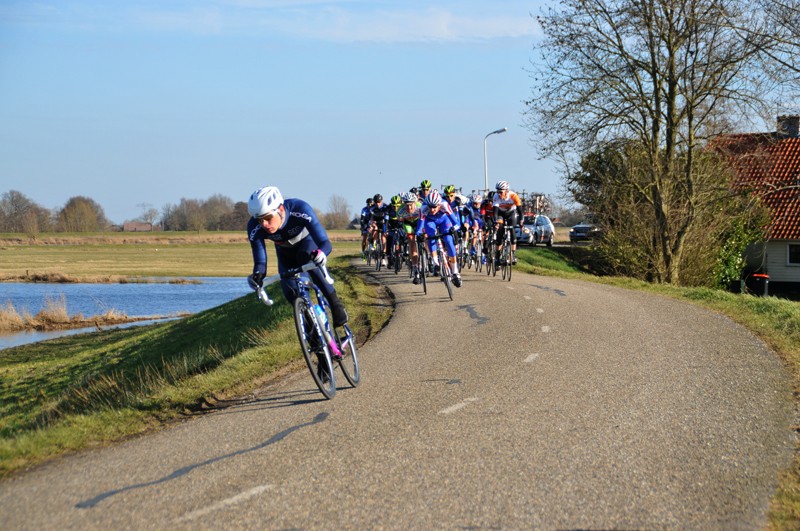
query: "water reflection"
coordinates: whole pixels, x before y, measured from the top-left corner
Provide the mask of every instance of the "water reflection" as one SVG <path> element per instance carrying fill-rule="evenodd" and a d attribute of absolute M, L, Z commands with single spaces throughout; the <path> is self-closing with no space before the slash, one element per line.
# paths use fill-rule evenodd
<path fill-rule="evenodd" d="M 251 292 L 245 280 L 239 277 L 186 277 L 199 283 L 175 283 L 82 284 L 0 283 L 0 304 L 4 305 L 10 301 L 19 314 L 24 312 L 34 315 L 44 308 L 48 299 L 55 300 L 64 299 L 69 316 L 80 314 L 86 317 L 105 313 L 111 309 L 132 317 L 169 316 L 185 313 L 194 313 L 223 304 Z M 93 330 L 87 329 L 47 332 L 26 332 L 0 336 L 0 349 L 9 347 Z M 146 321 L 126 325 L 129 326 L 146 323 Z"/>

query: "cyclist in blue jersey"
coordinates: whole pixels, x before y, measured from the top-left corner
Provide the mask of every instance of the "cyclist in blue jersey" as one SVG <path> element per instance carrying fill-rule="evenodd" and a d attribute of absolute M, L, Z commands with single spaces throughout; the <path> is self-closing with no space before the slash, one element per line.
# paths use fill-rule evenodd
<path fill-rule="evenodd" d="M 312 207 L 303 200 L 290 198 L 284 199 L 278 188 L 270 186 L 261 188 L 253 192 L 248 201 L 248 210 L 251 216 L 247 226 L 248 237 L 251 245 L 254 263 L 253 272 L 248 278 L 249 286 L 255 290 L 259 289 L 266 274 L 267 266 L 266 239 L 274 242 L 277 259 L 278 272 L 282 274 L 289 269 L 302 266 L 311 261 L 321 268 L 326 265 L 327 256 L 332 250 L 332 244 Z M 312 280 L 323 292 L 331 307 L 334 326 L 339 327 L 347 323 L 348 319 L 344 304 L 340 300 L 332 283 L 327 282 L 321 269 L 314 269 L 303 275 L 310 275 Z M 291 305 L 297 297 L 297 284 L 295 279 L 282 279 L 281 286 L 285 297 Z"/>
<path fill-rule="evenodd" d="M 420 212 L 420 217 L 415 231 L 417 239 L 428 237 L 428 248 L 433 258 L 436 259 L 436 241 L 431 239 L 435 235 L 437 230 L 443 237 L 447 257 L 452 273 L 453 284 L 460 288 L 462 283 L 456 261 L 456 251 L 453 239 L 453 233 L 458 227 L 458 220 L 447 202 L 443 200 L 439 190 L 431 190 L 425 198 L 423 206 Z M 440 265 L 434 261 L 435 273 Z"/>
<path fill-rule="evenodd" d="M 471 197 L 471 201 L 466 209 L 468 226 L 473 230 L 471 245 L 470 254 L 476 255 L 476 245 L 479 237 L 483 229 L 483 225 L 484 221 L 480 211 L 483 198 L 480 194 L 475 194 Z"/>
<path fill-rule="evenodd" d="M 362 241 L 361 245 L 362 251 L 362 260 L 366 259 L 365 255 L 368 242 L 369 224 L 371 217 L 370 210 L 374 203 L 373 197 L 368 197 L 366 200 L 366 206 L 361 210 L 360 217 L 360 225 L 362 237 Z"/>
<path fill-rule="evenodd" d="M 379 239 L 384 253 L 387 251 L 386 240 L 388 216 L 388 205 L 384 204 L 382 194 L 375 194 L 373 197 L 374 203 L 370 210 L 370 226 L 369 231 L 373 242 Z M 383 266 L 387 265 L 385 255 L 381 260 Z"/>

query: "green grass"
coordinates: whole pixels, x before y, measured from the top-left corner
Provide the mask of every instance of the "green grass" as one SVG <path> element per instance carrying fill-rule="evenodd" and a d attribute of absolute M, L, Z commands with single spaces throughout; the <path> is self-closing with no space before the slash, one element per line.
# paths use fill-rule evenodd
<path fill-rule="evenodd" d="M 252 294 L 178 321 L 67 337 L 35 344 L 0 350 L 0 476 L 64 453 L 104 444 L 144 431 L 251 391 L 284 369 L 301 364 L 302 359 L 289 307 L 276 284 L 269 289 L 276 304 L 267 308 Z M 352 326 L 361 344 L 386 324 L 392 307 L 382 298 L 377 287 L 366 283 L 343 259 L 332 261 L 338 292 L 350 309 Z"/>

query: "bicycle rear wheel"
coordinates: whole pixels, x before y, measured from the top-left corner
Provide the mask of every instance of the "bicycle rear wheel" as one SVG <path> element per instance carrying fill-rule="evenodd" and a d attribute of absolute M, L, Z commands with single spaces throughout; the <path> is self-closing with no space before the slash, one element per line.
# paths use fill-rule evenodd
<path fill-rule="evenodd" d="M 360 368 L 358 360 L 355 338 L 349 326 L 345 325 L 334 332 L 336 337 L 337 344 L 342 354 L 341 358 L 337 360 L 343 374 L 352 387 L 356 387 L 360 381 Z"/>
<path fill-rule="evenodd" d="M 317 320 L 316 314 L 304 298 L 298 297 L 294 303 L 294 315 L 297 335 L 300 342 L 304 358 L 315 383 L 324 396 L 329 399 L 333 398 L 336 392 L 335 378 L 329 350 L 321 333 L 321 325 Z"/>
<path fill-rule="evenodd" d="M 382 262 L 384 255 L 381 238 L 379 237 L 375 243 L 376 253 L 376 271 L 380 271 L 382 266 Z"/>

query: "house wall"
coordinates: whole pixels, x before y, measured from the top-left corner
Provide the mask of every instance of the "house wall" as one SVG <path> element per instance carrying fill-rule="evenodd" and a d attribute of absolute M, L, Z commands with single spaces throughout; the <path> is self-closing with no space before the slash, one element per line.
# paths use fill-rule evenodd
<path fill-rule="evenodd" d="M 766 271 L 769 275 L 770 282 L 800 282 L 800 265 L 788 265 L 788 248 L 789 244 L 800 245 L 800 241 L 794 241 L 781 240 L 767 242 L 766 253 Z"/>

